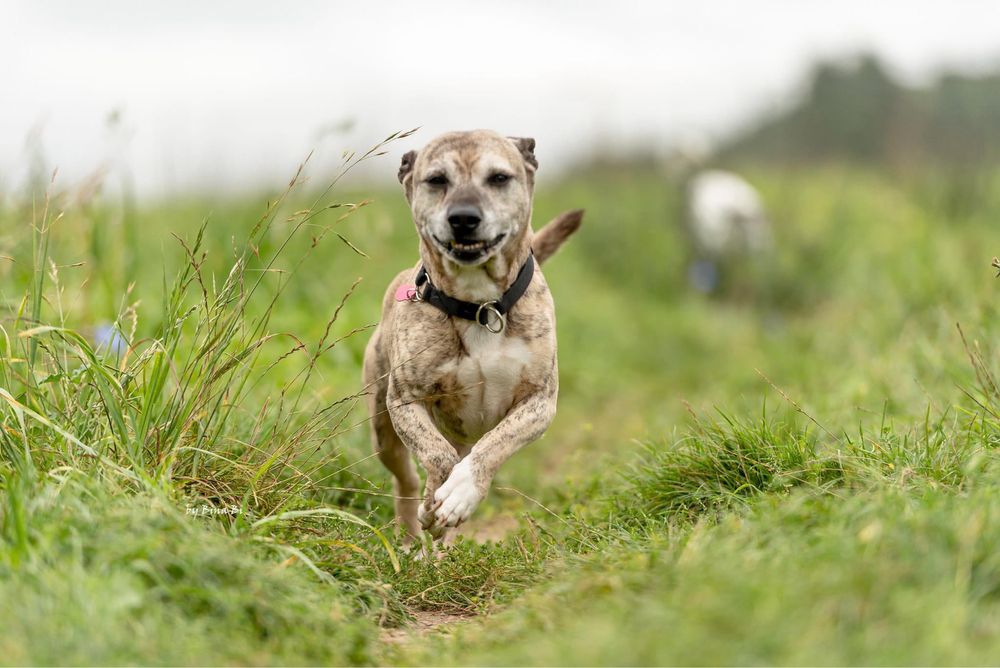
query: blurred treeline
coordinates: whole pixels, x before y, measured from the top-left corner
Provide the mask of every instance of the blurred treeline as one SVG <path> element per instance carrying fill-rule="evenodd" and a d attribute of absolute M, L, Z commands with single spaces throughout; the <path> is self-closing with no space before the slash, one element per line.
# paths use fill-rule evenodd
<path fill-rule="evenodd" d="M 848 161 L 902 169 L 922 164 L 958 168 L 976 168 L 1000 162 L 1000 71 L 977 75 L 948 71 L 941 74 L 926 88 L 903 86 L 877 56 L 866 54 L 846 61 L 822 62 L 813 67 L 800 101 L 790 108 L 751 124 L 723 147 L 723 156 L 740 161 L 766 161 L 778 163 Z"/>

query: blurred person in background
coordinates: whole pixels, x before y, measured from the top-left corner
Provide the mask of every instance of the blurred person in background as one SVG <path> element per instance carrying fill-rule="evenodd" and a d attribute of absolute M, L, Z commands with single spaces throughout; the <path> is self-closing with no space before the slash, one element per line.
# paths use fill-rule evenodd
<path fill-rule="evenodd" d="M 672 177 L 680 186 L 682 207 L 681 218 L 690 246 L 687 276 L 692 287 L 702 294 L 712 294 L 729 290 L 742 295 L 749 286 L 732 286 L 732 281 L 740 279 L 727 268 L 746 259 L 766 255 L 773 245 L 771 225 L 759 193 L 746 179 L 733 172 L 709 167 L 711 153 L 708 142 L 704 138 L 691 135 L 682 141 L 672 157 L 669 166 Z"/>

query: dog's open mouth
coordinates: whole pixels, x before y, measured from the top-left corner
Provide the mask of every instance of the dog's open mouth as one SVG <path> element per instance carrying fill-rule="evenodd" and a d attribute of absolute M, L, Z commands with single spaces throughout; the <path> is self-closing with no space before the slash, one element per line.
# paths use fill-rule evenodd
<path fill-rule="evenodd" d="M 501 234 L 491 240 L 481 240 L 468 242 L 453 240 L 446 242 L 434 237 L 435 241 L 453 258 L 462 263 L 471 263 L 486 257 L 503 239 L 507 235 Z"/>

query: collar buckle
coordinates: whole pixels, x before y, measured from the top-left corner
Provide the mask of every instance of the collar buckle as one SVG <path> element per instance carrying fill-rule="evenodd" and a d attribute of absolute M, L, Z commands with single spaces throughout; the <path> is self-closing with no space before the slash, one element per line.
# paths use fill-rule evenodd
<path fill-rule="evenodd" d="M 476 322 L 492 333 L 497 334 L 503 332 L 506 327 L 506 317 L 499 309 L 499 301 L 489 301 L 480 304 L 476 312 L 475 317 Z M 490 313 L 495 314 L 498 324 L 496 328 L 492 327 L 490 321 Z M 485 320 L 480 317 L 485 312 L 486 315 Z"/>

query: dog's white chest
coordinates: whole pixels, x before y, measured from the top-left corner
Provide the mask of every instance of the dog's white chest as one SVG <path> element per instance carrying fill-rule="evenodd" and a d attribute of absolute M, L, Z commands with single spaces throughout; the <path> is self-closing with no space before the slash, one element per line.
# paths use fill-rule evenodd
<path fill-rule="evenodd" d="M 445 363 L 441 371 L 446 374 L 454 374 L 458 390 L 457 401 L 448 402 L 451 414 L 444 419 L 459 428 L 451 436 L 472 443 L 499 423 L 511 408 L 517 388 L 522 381 L 524 369 L 531 363 L 531 352 L 526 342 L 519 338 L 490 333 L 483 327 L 469 327 L 462 336 L 463 354 Z"/>

